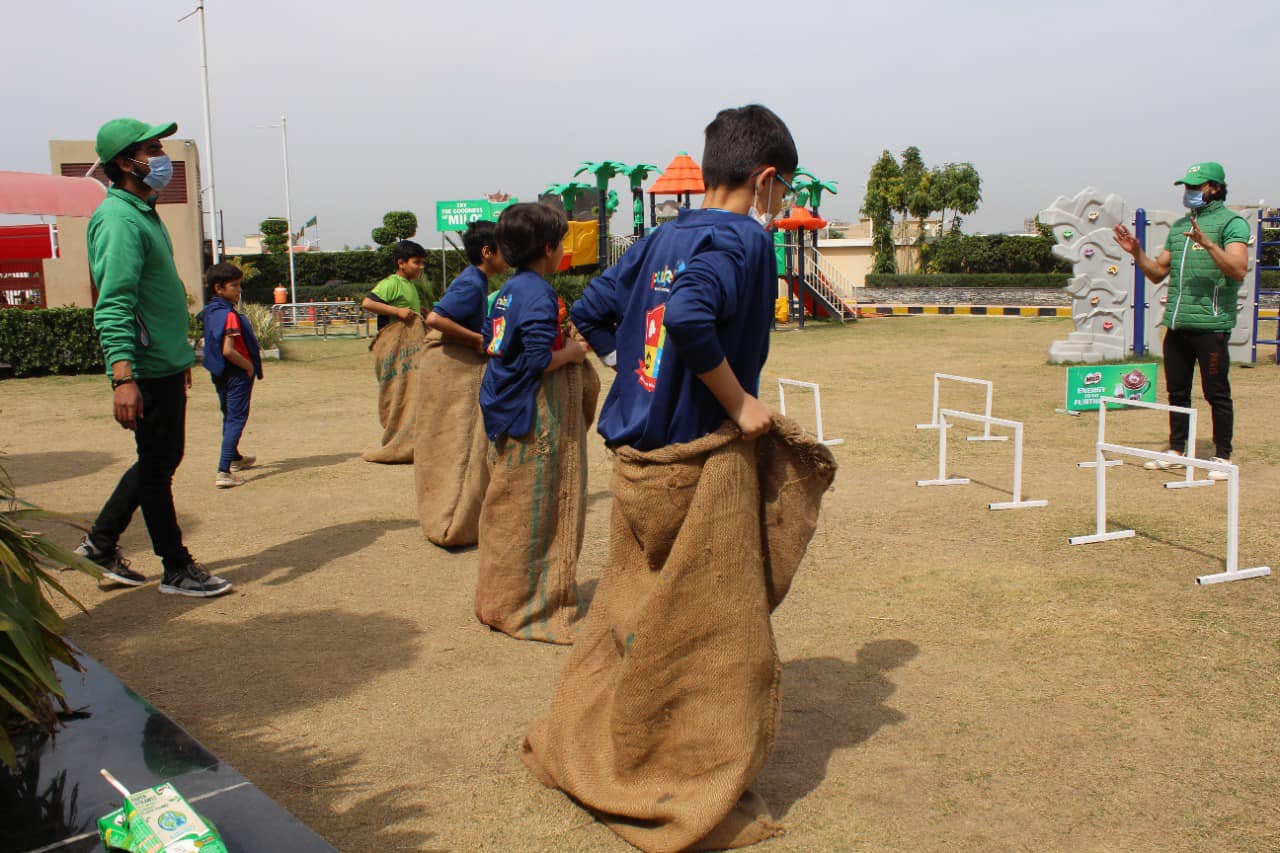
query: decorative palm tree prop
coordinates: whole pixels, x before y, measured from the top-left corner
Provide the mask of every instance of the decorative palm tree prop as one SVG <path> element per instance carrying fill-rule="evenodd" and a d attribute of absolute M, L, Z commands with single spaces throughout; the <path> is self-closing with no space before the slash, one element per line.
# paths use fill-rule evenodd
<path fill-rule="evenodd" d="M 838 181 L 822 181 L 808 171 L 802 168 L 797 168 L 792 184 L 797 193 L 797 203 L 802 207 L 809 207 L 808 201 L 812 202 L 811 209 L 815 216 L 818 215 L 823 192 L 829 192 L 833 195 L 838 194 Z"/>
<path fill-rule="evenodd" d="M 595 176 L 600 202 L 599 207 L 598 262 L 602 270 L 607 264 L 607 233 L 608 221 L 605 202 L 607 198 L 609 180 L 625 172 L 628 167 L 623 163 L 613 160 L 583 161 L 574 176 L 587 172 Z"/>
<path fill-rule="evenodd" d="M 644 233 L 643 191 L 642 184 L 653 174 L 662 174 L 656 165 L 649 164 L 638 164 L 624 167 L 619 173 L 629 178 L 630 186 L 633 197 L 633 223 L 634 233 L 637 238 L 642 237 Z"/>
<path fill-rule="evenodd" d="M 547 186 L 544 192 L 560 196 L 564 205 L 567 218 L 571 219 L 578 196 L 585 190 L 594 189 L 591 184 L 575 181 L 570 181 L 563 183 L 554 183 Z"/>

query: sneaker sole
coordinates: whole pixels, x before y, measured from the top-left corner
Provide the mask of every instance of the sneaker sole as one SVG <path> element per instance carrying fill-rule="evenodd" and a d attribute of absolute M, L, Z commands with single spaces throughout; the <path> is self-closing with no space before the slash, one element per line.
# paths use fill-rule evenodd
<path fill-rule="evenodd" d="M 216 482 L 215 487 L 219 489 L 227 489 L 234 488 L 240 486 L 245 484 L 242 482 L 227 483 L 223 482 Z"/>
<path fill-rule="evenodd" d="M 231 583 L 226 586 L 215 591 L 198 591 L 179 588 L 168 585 L 162 583 L 159 587 L 160 594 L 180 595 L 190 597 L 214 597 L 231 592 L 235 588 Z"/>
<path fill-rule="evenodd" d="M 144 585 L 147 579 L 130 579 L 112 572 L 103 570 L 103 578 L 125 586 L 136 587 Z"/>

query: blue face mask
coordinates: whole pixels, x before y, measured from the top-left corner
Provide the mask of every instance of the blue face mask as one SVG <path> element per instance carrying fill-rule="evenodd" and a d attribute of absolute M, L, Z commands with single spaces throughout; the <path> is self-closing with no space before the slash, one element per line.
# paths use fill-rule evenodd
<path fill-rule="evenodd" d="M 1203 196 L 1203 189 L 1193 189 L 1189 187 L 1184 190 L 1183 205 L 1190 210 L 1195 211 L 1205 207 L 1207 203 Z"/>
<path fill-rule="evenodd" d="M 149 173 L 141 179 L 145 185 L 158 192 L 163 190 L 170 182 L 174 175 L 174 167 L 170 158 L 166 154 L 153 157 L 149 157 L 146 164 L 149 169 Z"/>

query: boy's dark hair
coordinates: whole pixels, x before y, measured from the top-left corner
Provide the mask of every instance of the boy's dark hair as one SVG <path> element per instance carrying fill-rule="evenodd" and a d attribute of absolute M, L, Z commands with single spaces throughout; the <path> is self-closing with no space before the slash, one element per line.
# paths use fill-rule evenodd
<path fill-rule="evenodd" d="M 506 208 L 500 214 L 495 231 L 495 237 L 499 250 L 507 264 L 515 268 L 522 268 L 544 256 L 546 247 L 555 247 L 562 241 L 568 230 L 567 220 L 563 211 L 549 204 L 528 202 L 516 204 Z"/>
<path fill-rule="evenodd" d="M 117 165 L 116 160 L 121 156 L 132 158 L 136 155 L 141 148 L 141 143 L 134 143 L 123 150 L 109 161 L 101 164 L 102 168 L 108 179 L 113 186 L 119 186 L 124 180 L 124 171 Z"/>
<path fill-rule="evenodd" d="M 798 164 L 798 154 L 791 133 L 779 117 L 766 107 L 756 104 L 722 110 L 705 129 L 705 143 L 701 167 L 706 186 L 735 188 L 746 183 L 753 173 L 764 167 L 773 166 L 779 174 L 793 173 Z"/>
<path fill-rule="evenodd" d="M 405 261 L 415 258 L 427 258 L 427 251 L 423 246 L 413 241 L 407 240 L 401 240 L 394 244 L 391 254 L 393 261 L 398 268 L 399 263 Z"/>
<path fill-rule="evenodd" d="M 204 274 L 209 296 L 216 295 L 216 287 L 244 279 L 244 273 L 240 268 L 229 262 L 220 262 L 210 267 Z"/>
<path fill-rule="evenodd" d="M 495 237 L 496 224 L 492 221 L 486 220 L 477 220 L 470 223 L 462 237 L 464 248 L 469 261 L 476 266 L 483 262 L 483 248 L 487 247 L 497 252 L 497 245 Z"/>

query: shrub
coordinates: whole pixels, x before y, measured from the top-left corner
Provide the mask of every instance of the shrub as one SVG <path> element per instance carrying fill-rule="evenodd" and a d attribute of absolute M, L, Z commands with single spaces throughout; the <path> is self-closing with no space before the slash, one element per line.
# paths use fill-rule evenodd
<path fill-rule="evenodd" d="M 872 287 L 1021 287 L 1047 288 L 1065 287 L 1070 278 L 1068 274 L 1023 273 L 1019 274 L 932 274 L 908 275 L 867 274 L 866 285 Z"/>
<path fill-rule="evenodd" d="M 16 768 L 16 754 L 8 733 L 23 725 L 51 732 L 57 727 L 59 710 L 67 711 L 64 694 L 52 667 L 55 659 L 77 670 L 83 670 L 73 656 L 73 648 L 61 637 L 67 626 L 47 598 L 46 590 L 56 592 L 83 611 L 84 607 L 61 586 L 52 569 L 73 568 L 95 577 L 101 577 L 101 569 L 39 533 L 25 529 L 26 522 L 69 521 L 66 517 L 37 509 L 15 498 L 13 487 L 6 474 L 0 468 L 0 627 L 0 739 L 0 763 Z"/>
<path fill-rule="evenodd" d="M 261 349 L 265 350 L 277 348 L 282 336 L 282 330 L 276 316 L 268 306 L 256 304 L 244 304 L 241 310 L 248 319 L 252 327 Z"/>
<path fill-rule="evenodd" d="M 104 370 L 104 361 L 96 330 L 93 325 L 93 310 L 85 308 L 22 309 L 0 309 L 0 361 L 11 364 L 15 377 L 52 373 L 69 374 L 100 371 Z"/>
<path fill-rule="evenodd" d="M 1013 235 L 968 236 L 952 233 L 932 243 L 921 244 L 921 265 L 930 273 L 983 273 L 987 274 L 1038 273 L 1068 273 L 1071 269 L 1070 263 L 1052 254 L 1054 238 L 1042 235 L 1033 237 Z"/>

